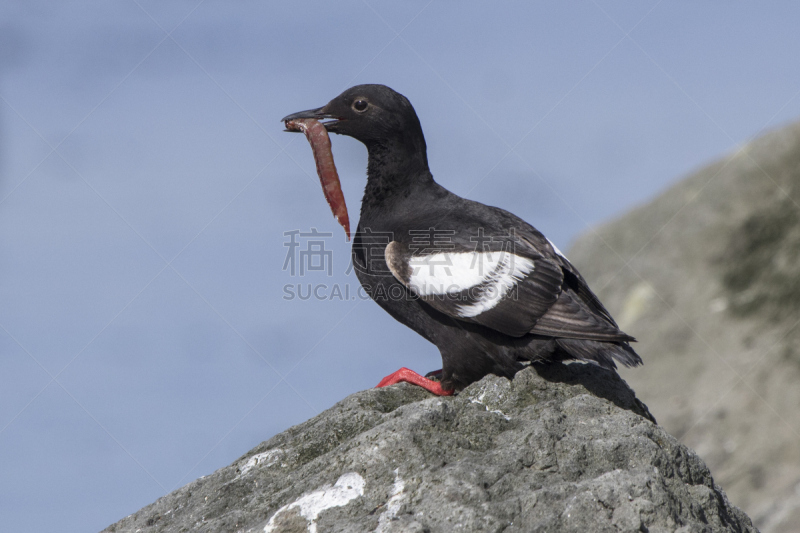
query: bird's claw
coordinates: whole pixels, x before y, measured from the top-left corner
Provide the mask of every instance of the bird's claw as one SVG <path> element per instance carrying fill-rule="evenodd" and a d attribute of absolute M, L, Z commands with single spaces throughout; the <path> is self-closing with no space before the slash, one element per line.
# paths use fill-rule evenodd
<path fill-rule="evenodd" d="M 439 396 L 448 396 L 453 395 L 454 390 L 444 390 L 440 382 L 429 379 L 409 369 L 404 367 L 382 379 L 376 388 L 381 388 L 401 382 L 407 382 L 419 386 L 432 393 Z M 441 370 L 430 373 L 441 375 Z"/>

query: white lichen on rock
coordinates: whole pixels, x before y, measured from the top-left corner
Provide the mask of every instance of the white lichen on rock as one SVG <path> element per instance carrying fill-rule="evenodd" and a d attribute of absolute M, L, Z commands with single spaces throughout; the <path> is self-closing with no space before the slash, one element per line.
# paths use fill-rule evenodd
<path fill-rule="evenodd" d="M 324 486 L 318 490 L 305 495 L 291 503 L 280 508 L 271 518 L 263 529 L 263 533 L 277 533 L 277 519 L 284 513 L 293 509 L 297 509 L 300 515 L 309 522 L 308 527 L 308 533 L 317 533 L 317 527 L 316 520 L 323 511 L 331 508 L 344 506 L 354 499 L 364 494 L 365 479 L 357 473 L 351 472 L 341 475 L 333 486 Z"/>
<path fill-rule="evenodd" d="M 271 466 L 277 462 L 279 458 L 284 452 L 280 449 L 274 449 L 251 456 L 244 465 L 240 467 L 240 472 L 238 477 L 244 476 L 250 471 L 257 466 L 262 467 L 267 467 Z"/>
<path fill-rule="evenodd" d="M 395 469 L 395 480 L 392 491 L 392 494 L 386 505 L 386 510 L 379 516 L 379 523 L 375 533 L 387 533 L 389 523 L 396 517 L 401 507 L 404 496 L 405 482 L 399 474 L 399 469 Z"/>

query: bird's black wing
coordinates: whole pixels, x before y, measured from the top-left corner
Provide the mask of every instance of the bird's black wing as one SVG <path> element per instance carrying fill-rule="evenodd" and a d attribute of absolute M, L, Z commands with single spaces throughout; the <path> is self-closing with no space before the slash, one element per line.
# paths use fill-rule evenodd
<path fill-rule="evenodd" d="M 457 319 L 477 323 L 511 336 L 521 336 L 529 333 L 536 323 L 558 300 L 563 282 L 563 271 L 558 265 L 532 250 L 517 251 L 503 250 L 501 245 L 481 252 L 467 246 L 456 245 L 445 251 L 420 253 L 402 242 L 394 241 L 387 246 L 385 253 L 386 262 L 394 277 L 424 301 L 439 311 Z"/>
<path fill-rule="evenodd" d="M 394 277 L 424 301 L 439 311 L 459 320 L 476 323 L 515 337 L 532 333 L 556 337 L 605 341 L 626 341 L 634 339 L 623 333 L 574 267 L 558 249 L 537 230 L 517 217 L 503 210 L 480 205 L 483 216 L 481 222 L 462 220 L 457 226 L 464 228 L 493 228 L 495 233 L 488 241 L 476 246 L 476 236 L 460 234 L 450 242 L 450 248 L 443 250 L 419 250 L 405 242 L 393 241 L 386 247 L 385 260 Z"/>
<path fill-rule="evenodd" d="M 620 331 L 614 319 L 590 288 L 580 273 L 557 247 L 533 227 L 526 224 L 520 231 L 522 240 L 527 242 L 532 246 L 549 252 L 544 252 L 561 268 L 564 279 L 558 299 L 536 323 L 530 332 L 549 336 L 604 341 L 634 341 L 634 338 Z"/>

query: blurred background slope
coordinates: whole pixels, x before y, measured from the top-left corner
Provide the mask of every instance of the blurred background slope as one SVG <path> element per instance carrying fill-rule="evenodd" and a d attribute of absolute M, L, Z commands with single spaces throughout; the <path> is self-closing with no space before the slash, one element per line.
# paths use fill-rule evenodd
<path fill-rule="evenodd" d="M 699 170 L 642 207 L 584 234 L 572 247 L 570 255 L 627 332 L 637 337 L 647 371 L 625 370 L 621 372 L 665 428 L 705 458 L 716 479 L 764 532 L 797 532 L 800 521 L 800 365 L 800 123 L 795 123 L 741 146 L 722 159 Z"/>
<path fill-rule="evenodd" d="M 460 195 L 508 209 L 535 225 L 562 248 L 590 226 L 649 200 L 679 177 L 770 129 L 800 117 L 800 70 L 795 69 L 800 4 L 684 4 L 654 0 L 506 3 L 418 1 L 273 2 L 200 0 L 46 1 L 0 1 L 0 512 L 6 530 L 96 531 L 187 482 L 227 464 L 258 443 L 405 365 L 423 373 L 441 365 L 436 349 L 357 294 L 358 282 L 349 271 L 349 247 L 324 202 L 308 145 L 301 136 L 282 133 L 281 116 L 322 104 L 356 83 L 385 83 L 409 97 L 419 114 L 428 142 L 430 167 L 439 182 Z M 708 275 L 724 285 L 713 295 L 719 318 L 743 307 L 742 323 L 771 315 L 763 287 L 786 274 L 780 266 L 749 286 L 748 271 L 766 251 L 756 250 L 741 270 L 723 270 L 738 249 L 723 238 Z M 365 178 L 366 151 L 352 138 L 333 137 L 333 149 L 354 226 Z M 331 269 L 300 274 L 287 267 L 287 232 L 315 229 L 324 233 Z M 637 321 L 630 332 L 642 338 L 647 365 L 626 376 L 658 380 L 660 364 L 696 376 L 689 332 L 665 337 L 687 346 L 684 366 L 649 355 L 647 333 Z M 703 338 L 725 357 L 730 335 L 702 331 Z M 751 345 L 772 347 L 770 329 L 752 326 Z M 736 445 L 725 440 L 700 449 L 706 460 Z M 606 298 L 626 298 L 637 283 L 602 292 Z M 739 377 L 722 362 L 710 374 L 716 379 Z M 788 385 L 759 392 L 762 396 L 794 394 Z M 751 243 L 772 223 L 752 222 Z M 732 500 L 753 514 L 747 490 Z M 311 286 L 319 296 L 301 300 L 296 289 Z M 679 224 L 683 214 L 678 205 L 664 219 Z M 752 476 L 770 490 L 769 470 Z M 673 425 L 670 413 L 655 405 L 660 421 Z M 706 424 L 684 430 L 690 444 Z M 689 396 L 683 411 L 705 408 Z M 784 202 L 779 213 L 790 221 L 793 206 Z M 710 393 L 707 406 L 729 404 Z M 702 190 L 713 198 L 721 179 Z M 708 291 L 715 282 L 688 278 Z M 666 378 L 658 384 L 666 390 L 678 385 Z M 727 401 L 754 397 L 730 392 Z M 635 293 L 649 303 L 646 286 Z M 756 308 L 746 315 L 750 293 Z"/>

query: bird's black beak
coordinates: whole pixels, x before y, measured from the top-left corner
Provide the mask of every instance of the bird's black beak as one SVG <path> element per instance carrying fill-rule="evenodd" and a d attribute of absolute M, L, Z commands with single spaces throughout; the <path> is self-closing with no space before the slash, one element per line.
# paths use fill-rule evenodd
<path fill-rule="evenodd" d="M 297 119 L 306 119 L 310 118 L 319 120 L 330 117 L 324 112 L 324 107 L 319 107 L 321 108 L 312 109 L 298 112 L 287 116 L 281 119 L 282 122 L 285 122 Z"/>
<path fill-rule="evenodd" d="M 326 110 L 327 106 L 324 106 L 319 108 L 302 111 L 289 115 L 281 119 L 281 122 L 287 122 L 298 119 L 315 119 L 321 121 L 328 131 L 335 132 L 335 125 L 339 122 L 340 118 L 331 114 Z M 297 130 L 287 130 L 284 131 L 299 131 Z M 334 119 L 332 120 L 325 121 L 325 119 Z"/>

